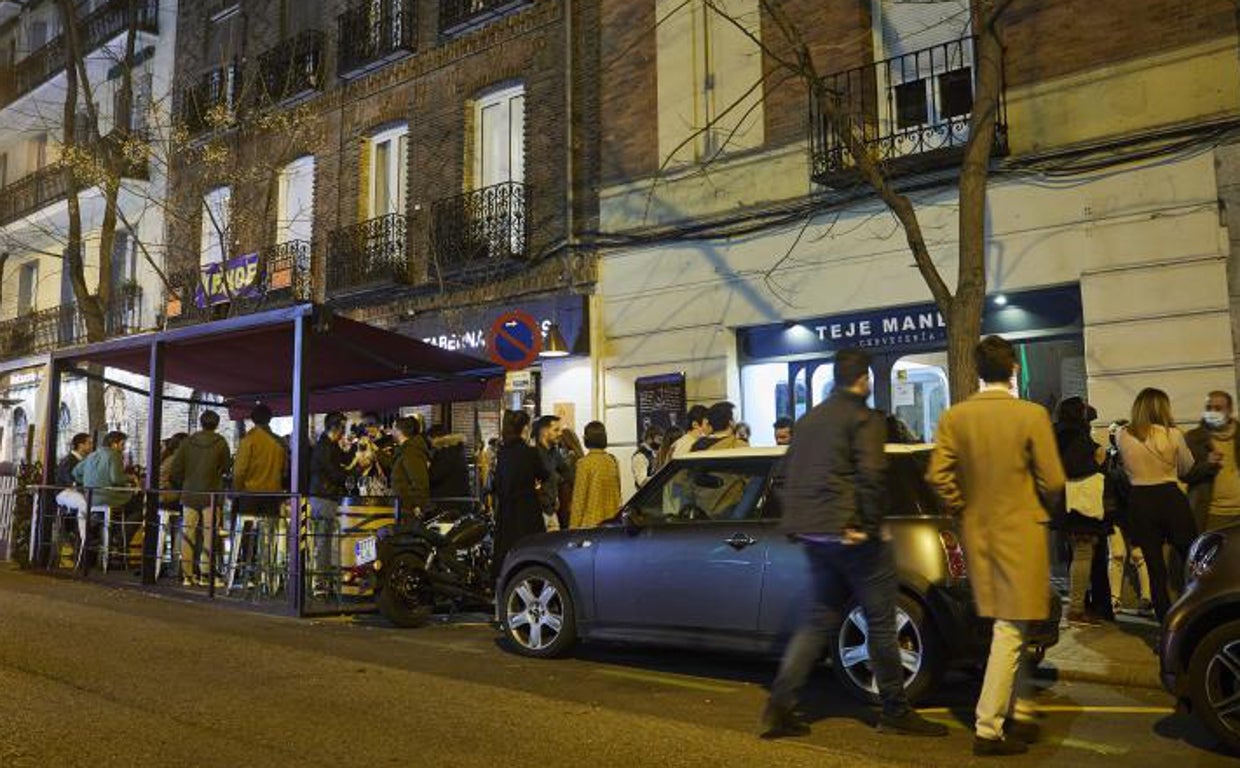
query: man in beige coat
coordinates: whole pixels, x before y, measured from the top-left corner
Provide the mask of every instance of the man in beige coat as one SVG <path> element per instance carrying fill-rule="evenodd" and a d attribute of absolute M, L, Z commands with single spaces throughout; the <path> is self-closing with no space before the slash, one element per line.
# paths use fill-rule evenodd
<path fill-rule="evenodd" d="M 1017 368 L 1014 346 L 998 336 L 989 336 L 977 346 L 976 357 L 983 390 L 948 410 L 939 422 L 936 443 L 928 471 L 929 482 L 954 514 L 960 515 L 970 580 L 979 616 L 995 619 L 990 654 L 976 713 L 975 755 L 1021 754 L 1038 736 L 1031 702 L 1021 699 L 1024 671 L 1023 657 L 1029 623 L 1049 618 L 1050 565 L 1046 522 L 1066 484 L 1049 417 L 1043 406 L 1014 398 L 1008 388 Z"/>

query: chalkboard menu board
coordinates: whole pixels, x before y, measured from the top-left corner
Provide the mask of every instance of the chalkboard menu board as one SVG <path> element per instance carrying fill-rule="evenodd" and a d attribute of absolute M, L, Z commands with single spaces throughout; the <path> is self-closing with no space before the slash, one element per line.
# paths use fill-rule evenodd
<path fill-rule="evenodd" d="M 638 378 L 635 383 L 637 431 L 637 438 L 640 442 L 646 428 L 652 425 L 660 427 L 665 431 L 672 427 L 684 428 L 687 416 L 685 378 L 683 373 L 661 375 Z"/>

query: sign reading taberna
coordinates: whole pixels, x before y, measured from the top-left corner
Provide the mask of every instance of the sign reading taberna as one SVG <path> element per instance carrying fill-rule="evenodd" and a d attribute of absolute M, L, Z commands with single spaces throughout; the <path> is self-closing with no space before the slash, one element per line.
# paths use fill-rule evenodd
<path fill-rule="evenodd" d="M 237 298 L 257 298 L 261 293 L 259 274 L 259 257 L 256 252 L 225 261 L 211 264 L 201 267 L 200 280 L 195 293 L 195 305 L 200 308 L 229 302 Z"/>
<path fill-rule="evenodd" d="M 943 349 L 947 340 L 947 323 L 934 304 L 928 303 L 862 311 L 740 329 L 738 335 L 743 355 L 749 360 L 815 355 L 829 355 L 844 348 L 860 348 L 875 351 L 929 351 Z M 983 318 L 983 333 L 1025 338 L 1079 334 L 1084 326 L 1079 285 L 1062 286 L 987 296 Z"/>

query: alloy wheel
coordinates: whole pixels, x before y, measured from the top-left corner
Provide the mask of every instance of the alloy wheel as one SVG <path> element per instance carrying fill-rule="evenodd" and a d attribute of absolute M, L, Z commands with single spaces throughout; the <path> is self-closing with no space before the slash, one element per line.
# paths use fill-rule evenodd
<path fill-rule="evenodd" d="M 868 644 L 869 627 L 861 606 L 855 606 L 842 623 L 837 642 L 836 663 L 841 665 L 851 682 L 862 690 L 874 694 L 878 693 L 877 681 L 870 663 Z M 922 668 L 925 646 L 919 628 L 903 608 L 896 607 L 896 630 L 901 662 L 905 676 L 904 680 L 906 687 Z"/>
<path fill-rule="evenodd" d="M 1222 645 L 1209 662 L 1206 669 L 1205 690 L 1208 703 L 1220 722 L 1233 733 L 1240 734 L 1240 640 L 1234 640 Z"/>
<path fill-rule="evenodd" d="M 564 623 L 564 600 L 557 587 L 548 580 L 532 575 L 520 581 L 510 590 L 506 608 L 508 633 L 513 640 L 528 649 L 536 651 L 546 649 L 554 643 L 561 633 Z"/>

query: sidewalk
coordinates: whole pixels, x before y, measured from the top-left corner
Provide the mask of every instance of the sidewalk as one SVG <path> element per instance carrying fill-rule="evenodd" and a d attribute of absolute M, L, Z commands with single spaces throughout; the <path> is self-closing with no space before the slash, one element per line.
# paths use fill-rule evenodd
<path fill-rule="evenodd" d="M 1117 622 L 1094 627 L 1072 625 L 1061 628 L 1060 643 L 1047 651 L 1045 659 L 1036 673 L 1038 677 L 1063 680 L 1160 689 L 1159 660 L 1155 650 L 1160 627 L 1153 621 L 1121 614 Z"/>

